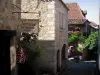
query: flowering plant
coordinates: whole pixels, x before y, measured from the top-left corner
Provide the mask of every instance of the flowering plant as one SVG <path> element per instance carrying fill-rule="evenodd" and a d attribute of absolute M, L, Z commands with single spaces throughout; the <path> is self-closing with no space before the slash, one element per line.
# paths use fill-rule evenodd
<path fill-rule="evenodd" d="M 17 51 L 17 63 L 25 63 L 25 62 L 27 59 L 26 55 L 22 47 L 21 47 L 19 51 L 18 53 Z"/>
<path fill-rule="evenodd" d="M 37 35 L 32 33 L 22 33 L 20 39 L 19 37 L 19 41 L 17 51 L 17 63 L 25 63 L 25 61 L 31 62 L 37 57 L 41 55 L 42 51 L 38 45 L 37 40 Z"/>

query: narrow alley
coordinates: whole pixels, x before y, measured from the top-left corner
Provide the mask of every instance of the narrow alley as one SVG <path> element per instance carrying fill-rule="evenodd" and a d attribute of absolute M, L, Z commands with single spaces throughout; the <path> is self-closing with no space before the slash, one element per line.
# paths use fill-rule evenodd
<path fill-rule="evenodd" d="M 64 69 L 62 71 L 59 75 L 98 75 L 97 68 L 96 68 L 96 63 L 95 62 L 85 62 L 85 61 L 79 61 L 79 62 L 75 62 L 75 61 L 68 61 L 68 60 L 65 60 L 64 63 L 66 64 L 64 65 L 65 66 Z M 67 63 L 68 63 L 68 64 Z M 68 65 L 68 66 L 67 65 Z"/>

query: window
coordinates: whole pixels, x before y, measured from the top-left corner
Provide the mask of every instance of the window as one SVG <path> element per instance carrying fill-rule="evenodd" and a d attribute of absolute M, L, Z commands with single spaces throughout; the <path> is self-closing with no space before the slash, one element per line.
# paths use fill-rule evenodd
<path fill-rule="evenodd" d="M 8 8 L 8 0 L 6 0 L 5 4 L 5 8 Z"/>
<path fill-rule="evenodd" d="M 63 18 L 63 21 L 62 19 L 63 24 L 63 28 L 66 28 L 66 21 L 65 17 L 66 17 L 64 13 L 62 14 Z"/>
<path fill-rule="evenodd" d="M 61 12 L 59 12 L 59 25 L 61 29 L 62 27 L 62 23 Z"/>
<path fill-rule="evenodd" d="M 61 29 L 65 28 L 66 20 L 65 22 L 65 17 L 64 13 L 59 12 L 59 24 Z"/>
<path fill-rule="evenodd" d="M 3 0 L 0 0 L 0 8 L 3 4 Z"/>

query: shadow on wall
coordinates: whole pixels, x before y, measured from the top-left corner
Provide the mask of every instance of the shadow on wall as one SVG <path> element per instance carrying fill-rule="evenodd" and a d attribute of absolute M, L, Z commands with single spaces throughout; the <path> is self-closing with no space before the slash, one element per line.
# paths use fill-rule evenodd
<path fill-rule="evenodd" d="M 66 45 L 64 44 L 61 51 L 59 50 L 54 49 L 56 48 L 55 45 L 55 41 L 53 40 L 44 40 L 40 41 L 39 39 L 39 46 L 43 48 L 42 51 L 43 49 L 44 55 L 39 58 L 41 59 L 38 59 L 40 63 L 39 64 L 41 68 L 41 72 L 43 73 L 47 73 L 54 74 L 56 72 L 60 72 L 60 71 L 62 67 L 63 66 L 61 66 L 63 61 L 65 58 L 65 54 L 66 50 L 65 52 L 66 48 Z"/>
<path fill-rule="evenodd" d="M 43 48 L 42 50 L 44 51 L 44 55 L 36 59 L 36 61 L 37 62 L 33 61 L 32 57 L 34 58 L 35 56 L 33 55 L 35 55 L 33 51 L 28 49 L 25 50 L 27 54 L 31 56 L 28 57 L 28 59 L 30 62 L 30 64 L 29 63 L 24 63 L 27 64 L 26 66 L 30 67 L 30 65 L 31 64 L 32 65 L 31 68 L 34 69 L 36 68 L 36 64 L 40 67 L 37 68 L 41 68 L 41 71 L 46 72 L 50 71 L 48 72 L 52 73 L 50 72 L 54 73 L 58 71 L 57 70 L 58 67 L 61 68 L 58 66 L 60 62 L 61 63 L 65 58 L 65 54 L 66 50 L 65 52 L 66 48 L 65 47 L 66 45 L 63 46 L 62 51 L 58 51 L 58 53 L 56 49 L 55 51 L 56 46 L 55 48 L 55 40 L 38 40 L 38 42 L 39 46 Z M 18 7 L 16 4 L 15 6 L 18 10 L 15 12 L 13 12 L 14 15 L 14 13 L 18 14 L 18 20 L 22 22 L 21 23 L 19 29 L 21 32 L 25 32 L 23 31 L 27 32 L 32 30 L 34 32 L 35 30 L 38 36 L 39 30 L 39 19 L 35 19 L 31 18 L 31 19 L 28 17 L 30 13 L 31 14 L 34 12 L 24 11 L 22 11 L 21 8 L 22 3 L 21 1 L 23 0 L 17 0 L 20 1 L 15 3 L 18 3 Z M 25 67 L 24 65 L 24 69 L 27 69 Z M 22 15 L 24 16 L 22 19 Z M 27 73 L 28 69 L 27 71 L 25 70 L 24 72 L 26 71 Z M 31 17 L 33 16 L 29 16 Z M 45 70 L 44 68 L 45 66 Z M 26 15 L 28 16 L 25 16 Z"/>

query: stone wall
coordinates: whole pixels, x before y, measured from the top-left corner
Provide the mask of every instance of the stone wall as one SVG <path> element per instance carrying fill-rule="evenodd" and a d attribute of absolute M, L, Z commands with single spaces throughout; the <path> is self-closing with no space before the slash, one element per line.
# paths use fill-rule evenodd
<path fill-rule="evenodd" d="M 12 0 L 3 0 L 2 3 L 2 7 L 0 7 L 0 17 L 1 25 L 5 25 L 6 27 L 6 25 L 10 27 L 10 30 L 15 30 L 16 28 L 15 24 L 18 22 L 15 23 L 16 19 L 17 20 L 16 16 L 12 14 L 13 10 L 12 5 L 13 7 L 12 2 Z"/>
<path fill-rule="evenodd" d="M 67 46 L 67 35 L 68 37 L 67 32 L 68 29 L 67 24 L 68 26 L 67 22 L 68 20 L 67 11 L 63 5 L 62 5 L 60 1 L 57 0 L 53 1 L 49 1 L 45 2 L 47 1 L 36 2 L 39 0 L 13 0 L 15 1 L 9 0 L 10 1 L 6 0 L 3 0 L 6 5 L 4 3 L 2 8 L 0 8 L 0 12 L 1 11 L 3 12 L 1 13 L 0 14 L 1 15 L 3 16 L 0 16 L 0 20 L 2 19 L 1 23 L 2 22 L 3 22 L 2 24 L 6 25 L 10 25 L 11 29 L 14 29 L 20 32 L 27 31 L 29 31 L 33 29 L 34 28 L 34 23 L 36 28 L 40 28 L 39 29 L 38 31 L 37 29 L 38 34 L 38 38 L 40 45 L 41 46 L 42 46 L 45 53 L 39 60 L 40 60 L 40 65 L 43 70 L 43 68 L 45 69 L 49 71 L 49 72 L 51 71 L 52 73 L 56 73 L 57 67 L 57 60 L 56 62 L 57 54 L 57 50 L 62 48 L 63 44 L 66 44 Z M 59 11 L 65 14 L 66 18 L 65 16 L 66 22 L 64 28 L 65 29 L 60 29 L 59 26 L 60 26 L 59 23 L 59 16 L 58 18 L 59 14 L 58 13 Z M 13 46 L 12 45 L 11 50 L 15 47 Z M 8 3 L 6 2 L 4 1 L 8 1 Z M 37 30 L 34 30 L 33 31 L 33 32 L 35 31 Z M 9 7 L 6 6 L 8 5 Z M 14 53 L 13 51 L 12 53 Z M 12 57 L 11 59 L 13 59 Z M 40 12 L 42 13 L 39 13 Z M 14 64 L 15 66 L 15 63 Z"/>
<path fill-rule="evenodd" d="M 29 12 L 27 13 L 21 13 L 21 19 L 38 19 L 39 17 L 39 5 L 38 0 L 21 0 L 20 5 L 21 3 L 21 12 Z"/>
<path fill-rule="evenodd" d="M 59 48 L 60 52 L 60 63 L 61 61 L 61 50 L 63 45 L 66 44 L 66 46 L 68 46 L 68 41 L 67 43 L 68 36 L 67 31 L 68 33 L 68 12 L 65 7 L 64 7 L 60 1 L 56 0 L 55 1 L 43 2 L 42 1 L 40 5 L 41 15 L 41 22 L 39 24 L 40 28 L 39 35 L 38 39 L 39 39 L 41 46 L 45 47 L 44 48 L 44 52 L 47 53 L 39 59 L 40 61 L 40 63 L 44 69 L 49 70 L 49 72 L 51 71 L 52 73 L 56 73 L 57 71 L 57 51 Z M 65 18 L 65 22 L 64 20 L 65 24 L 63 25 L 65 25 L 63 29 L 58 28 L 60 27 L 59 22 L 59 12 L 65 13 L 64 14 Z M 66 49 L 66 59 L 67 57 L 67 48 Z M 61 67 L 61 62 L 60 65 Z"/>
<path fill-rule="evenodd" d="M 55 0 L 56 2 L 55 6 L 57 7 L 55 7 L 56 9 L 55 8 L 56 13 L 55 18 L 56 16 L 55 25 L 56 23 L 55 27 L 56 26 L 55 32 L 56 36 L 55 38 L 56 42 L 56 50 L 60 50 L 60 64 L 59 64 L 61 67 L 61 59 L 62 61 L 61 57 L 62 55 L 61 54 L 63 45 L 66 44 L 66 49 L 65 53 L 66 59 L 68 55 L 67 55 L 68 41 L 67 42 L 68 38 L 68 11 L 60 1 L 56 0 Z M 60 23 L 62 19 L 63 18 L 63 22 L 62 20 L 63 24 Z M 63 16 L 64 17 L 62 17 L 62 16 Z"/>
<path fill-rule="evenodd" d="M 33 33 L 34 31 L 38 32 L 38 39 L 41 47 L 42 46 L 43 48 L 45 53 L 44 56 L 43 55 L 40 59 L 39 58 L 42 69 L 44 68 L 46 69 L 48 68 L 49 70 L 47 71 L 52 70 L 51 72 L 54 72 L 55 71 L 55 67 L 53 67 L 57 64 L 53 61 L 57 60 L 55 58 L 56 53 L 55 55 L 56 51 L 54 50 L 55 48 L 55 41 L 54 43 L 55 37 L 55 17 L 54 12 L 55 14 L 54 5 L 54 1 L 45 2 L 41 1 L 39 4 L 38 0 L 15 0 L 18 1 L 13 3 L 16 5 L 17 5 L 17 7 L 15 5 L 14 8 L 14 12 L 28 12 L 26 13 L 12 13 L 17 16 L 17 23 L 16 23 L 18 27 L 19 28 L 17 28 L 19 32 L 22 32 L 32 30 Z M 17 8 L 18 6 L 21 10 L 20 10 Z M 35 28 L 37 30 L 34 30 L 34 26 Z M 34 25 L 35 23 L 35 27 Z M 42 13 L 39 13 L 40 12 Z"/>
<path fill-rule="evenodd" d="M 20 32 L 27 32 L 31 31 L 32 32 L 36 31 L 36 34 L 38 32 L 38 28 L 39 18 L 39 13 L 37 5 L 38 1 L 37 3 L 38 0 L 15 0 L 15 2 L 13 2 L 14 7 L 13 14 L 16 15 L 17 19 L 16 23 L 17 27 L 17 30 Z"/>
<path fill-rule="evenodd" d="M 54 1 L 50 1 L 48 2 L 41 2 L 40 7 L 41 15 L 40 20 L 41 22 L 39 24 L 40 28 L 39 35 L 38 39 L 41 40 L 55 40 L 55 13 L 54 15 L 55 11 L 55 8 Z"/>
<path fill-rule="evenodd" d="M 55 1 L 50 1 L 46 2 L 41 2 L 40 6 L 41 16 L 40 22 L 41 21 L 39 24 L 39 29 L 40 27 L 38 39 L 41 45 L 40 46 L 44 47 L 43 51 L 44 49 L 44 54 L 40 59 L 41 64 L 40 62 L 41 66 L 41 67 L 43 71 L 47 71 L 52 73 L 56 73 L 56 61 L 55 63 L 56 57 L 55 42 Z"/>
<path fill-rule="evenodd" d="M 3 30 L 16 30 L 16 23 L 18 22 L 16 17 L 13 13 L 12 15 L 13 10 L 12 5 L 13 7 L 12 2 L 12 0 L 0 0 L 1 1 L 0 4 L 0 29 Z M 16 47 L 15 40 L 13 37 L 11 40 L 10 53 L 11 58 L 10 56 L 11 60 L 11 74 L 13 75 L 17 75 L 17 71 L 16 68 L 17 70 L 16 65 L 16 49 L 15 45 Z"/>

